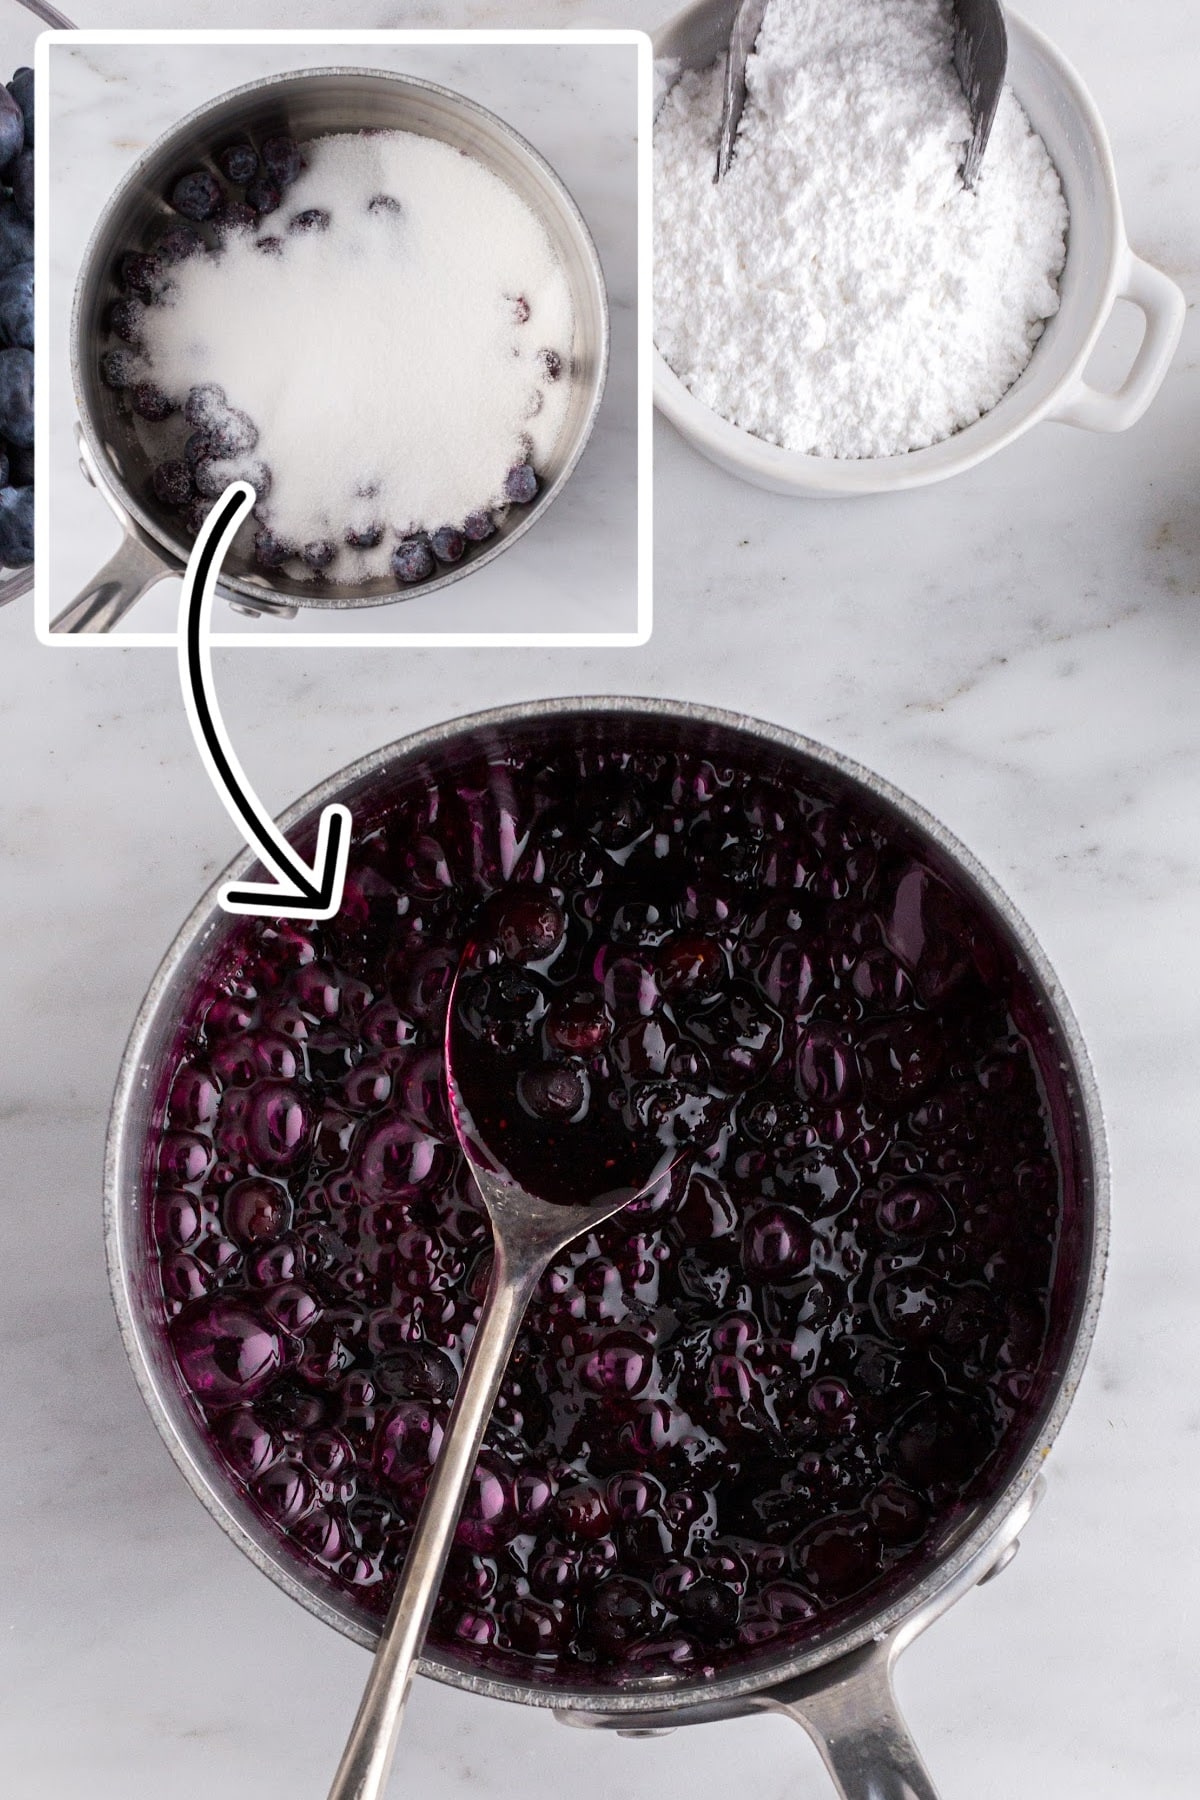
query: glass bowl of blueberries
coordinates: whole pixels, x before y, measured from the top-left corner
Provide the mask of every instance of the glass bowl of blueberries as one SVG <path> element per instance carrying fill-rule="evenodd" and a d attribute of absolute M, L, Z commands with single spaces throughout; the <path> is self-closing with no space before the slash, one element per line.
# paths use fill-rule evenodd
<path fill-rule="evenodd" d="M 67 29 L 72 23 L 54 8 L 37 0 L 6 0 L 0 11 L 0 174 L 0 607 L 32 588 L 34 549 L 33 486 L 33 387 L 34 303 L 33 299 L 34 139 L 33 46 L 44 27 Z"/>
<path fill-rule="evenodd" d="M 266 78 L 222 95 L 173 127 L 129 172 L 98 224 L 77 287 L 72 333 L 73 374 L 85 463 L 127 525 L 126 546 L 56 623 L 57 630 L 107 630 L 151 582 L 185 563 L 202 521 L 233 478 L 249 480 L 258 505 L 225 562 L 221 590 L 243 611 L 264 614 L 380 605 L 443 587 L 491 563 L 542 516 L 574 471 L 595 423 L 607 375 L 609 333 L 606 285 L 590 231 L 558 175 L 508 124 L 462 96 L 405 74 L 334 67 Z"/>
<path fill-rule="evenodd" d="M 1006 1557 L 1033 1504 L 1037 1474 L 1077 1386 L 1098 1308 L 1108 1219 L 1104 1131 L 1090 1067 L 1067 1003 L 1031 931 L 992 880 L 940 824 L 872 773 L 780 728 L 678 702 L 605 699 L 544 702 L 455 722 L 379 750 L 295 805 L 284 825 L 303 844 L 330 799 L 350 805 L 355 832 L 341 913 L 325 923 L 230 918 L 206 895 L 167 954 L 135 1025 L 114 1099 L 107 1168 L 107 1238 L 117 1312 L 138 1383 L 167 1445 L 202 1502 L 261 1570 L 317 1615 L 366 1646 L 376 1640 L 441 1441 L 490 1272 L 488 1225 L 448 1119 L 442 1049 L 450 992 L 525 1122 L 563 1169 L 594 1115 L 689 1146 L 658 1186 L 559 1258 L 542 1281 L 501 1389 L 423 1655 L 425 1671 L 462 1687 L 557 1710 L 577 1722 L 639 1730 L 779 1705 L 821 1739 L 845 1792 L 861 1796 L 850 1764 L 889 1745 L 913 1795 L 932 1796 L 890 1700 L 889 1663 L 909 1639 Z M 489 963 L 455 984 L 466 945 L 487 940 Z"/>

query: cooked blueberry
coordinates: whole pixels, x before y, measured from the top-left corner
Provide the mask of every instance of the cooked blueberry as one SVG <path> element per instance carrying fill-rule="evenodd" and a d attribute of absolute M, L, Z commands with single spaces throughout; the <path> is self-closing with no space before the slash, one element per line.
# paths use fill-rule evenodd
<path fill-rule="evenodd" d="M 384 527 L 376 522 L 361 526 L 351 526 L 346 529 L 344 541 L 348 547 L 363 550 L 375 549 L 383 540 Z"/>
<path fill-rule="evenodd" d="M 24 122 L 24 144 L 33 148 L 35 140 L 35 85 L 34 70 L 23 65 L 14 74 L 8 85 L 8 91 L 20 108 Z"/>
<path fill-rule="evenodd" d="M 331 223 L 329 211 L 319 208 L 312 208 L 298 213 L 290 220 L 289 231 L 300 234 L 325 232 Z"/>
<path fill-rule="evenodd" d="M 539 354 L 538 360 L 546 381 L 555 382 L 560 379 L 563 367 L 561 356 L 554 350 L 550 348 L 544 348 Z"/>
<path fill-rule="evenodd" d="M 24 149 L 26 141 L 26 130 L 24 114 L 18 102 L 11 93 L 11 83 L 9 88 L 0 89 L 0 169 L 7 169 Z"/>
<path fill-rule="evenodd" d="M 461 560 L 465 553 L 466 541 L 464 533 L 447 525 L 431 533 L 430 544 L 434 554 L 438 561 L 445 564 L 454 564 Z"/>
<path fill-rule="evenodd" d="M 252 208 L 256 215 L 265 216 L 275 212 L 282 202 L 282 190 L 280 185 L 268 176 L 257 176 L 245 188 L 245 201 Z"/>
<path fill-rule="evenodd" d="M 131 391 L 131 402 L 134 412 L 141 418 L 152 423 L 162 423 L 175 412 L 175 404 L 157 384 L 149 381 L 135 383 Z"/>
<path fill-rule="evenodd" d="M 242 142 L 226 146 L 217 154 L 216 161 L 223 174 L 236 186 L 245 187 L 259 172 L 259 159 L 251 144 Z"/>
<path fill-rule="evenodd" d="M 109 311 L 108 320 L 110 330 L 126 344 L 137 346 L 141 343 L 145 312 L 142 302 L 132 298 L 115 300 Z"/>
<path fill-rule="evenodd" d="M 309 542 L 302 547 L 300 554 L 306 566 L 318 574 L 325 571 L 332 563 L 336 554 L 336 547 L 331 540 L 323 539 Z"/>
<path fill-rule="evenodd" d="M 14 204 L 19 215 L 29 221 L 34 219 L 35 193 L 34 152 L 27 148 L 19 154 L 8 169 L 6 177 L 11 186 Z"/>
<path fill-rule="evenodd" d="M 34 560 L 34 496 L 32 486 L 0 488 L 0 564 L 12 568 L 29 566 Z"/>
<path fill-rule="evenodd" d="M 491 511 L 481 511 L 470 514 L 463 524 L 463 535 L 469 542 L 476 543 L 485 541 L 494 535 L 498 528 Z"/>
<path fill-rule="evenodd" d="M 153 302 L 160 296 L 166 284 L 165 263 L 157 253 L 128 253 L 122 258 L 119 270 L 119 278 L 127 292 L 146 302 Z"/>
<path fill-rule="evenodd" d="M 434 571 L 436 564 L 428 539 L 421 537 L 410 537 L 400 542 L 391 553 L 391 569 L 397 580 L 406 585 L 416 584 L 427 579 Z"/>
<path fill-rule="evenodd" d="M 187 173 L 176 182 L 171 191 L 170 203 L 177 212 L 196 222 L 203 222 L 213 218 L 222 206 L 224 195 L 220 184 L 208 170 L 199 169 Z"/>
<path fill-rule="evenodd" d="M 9 438 L 9 443 L 25 450 L 34 442 L 34 352 L 15 346 L 14 349 L 0 349 L 0 435 Z"/>
<path fill-rule="evenodd" d="M 261 160 L 268 176 L 283 189 L 297 180 L 304 167 L 304 160 L 298 144 L 289 135 L 279 135 L 266 140 L 261 147 Z"/>
<path fill-rule="evenodd" d="M 177 459 L 165 461 L 155 467 L 152 478 L 154 493 L 163 504 L 178 507 L 186 507 L 194 496 L 192 478 L 185 462 Z"/>
<path fill-rule="evenodd" d="M 205 251 L 206 247 L 203 237 L 192 227 L 187 225 L 176 225 L 165 231 L 156 244 L 156 252 L 169 266 L 184 262 Z"/>
<path fill-rule="evenodd" d="M 511 467 L 505 479 L 504 492 L 507 499 L 514 504 L 528 504 L 536 497 L 538 490 L 538 479 L 530 462 L 522 462 Z"/>
<path fill-rule="evenodd" d="M 0 337 L 5 343 L 33 349 L 34 344 L 34 288 L 33 264 L 25 262 L 0 274 Z"/>
<path fill-rule="evenodd" d="M 277 570 L 294 555 L 294 550 L 279 538 L 267 527 L 263 526 L 257 532 L 255 538 L 255 560 L 262 567 L 269 570 Z"/>

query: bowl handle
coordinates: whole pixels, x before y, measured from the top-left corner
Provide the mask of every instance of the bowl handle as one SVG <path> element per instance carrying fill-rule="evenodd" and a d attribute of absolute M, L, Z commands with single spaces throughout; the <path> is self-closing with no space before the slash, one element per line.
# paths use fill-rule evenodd
<path fill-rule="evenodd" d="M 1145 334 L 1124 383 L 1111 394 L 1091 386 L 1083 377 L 1047 415 L 1055 421 L 1094 431 L 1113 432 L 1126 430 L 1140 419 L 1158 393 L 1180 340 L 1186 313 L 1186 297 L 1174 280 L 1127 249 L 1125 267 L 1120 277 L 1115 298 L 1129 300 L 1141 310 L 1145 319 Z"/>

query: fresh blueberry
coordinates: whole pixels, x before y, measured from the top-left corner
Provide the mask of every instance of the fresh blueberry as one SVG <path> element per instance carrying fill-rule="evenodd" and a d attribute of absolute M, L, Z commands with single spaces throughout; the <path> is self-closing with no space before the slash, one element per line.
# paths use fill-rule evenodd
<path fill-rule="evenodd" d="M 197 427 L 209 427 L 229 411 L 229 404 L 224 389 L 214 383 L 196 384 L 189 390 L 184 407 L 184 416 L 188 423 Z"/>
<path fill-rule="evenodd" d="M 355 549 L 368 550 L 376 548 L 381 542 L 383 537 L 383 526 L 376 522 L 359 527 L 352 526 L 347 528 L 344 540 L 347 546 Z"/>
<path fill-rule="evenodd" d="M 150 423 L 163 423 L 176 409 L 175 404 L 155 382 L 143 381 L 134 385 L 131 392 L 131 404 L 136 415 Z"/>
<path fill-rule="evenodd" d="M 34 481 L 34 453 L 32 445 L 18 447 L 10 445 L 8 449 L 10 484 L 16 487 L 31 486 Z"/>
<path fill-rule="evenodd" d="M 114 302 L 109 311 L 108 322 L 110 330 L 124 343 L 134 346 L 140 346 L 145 315 L 143 303 L 133 298 L 124 298 Z"/>
<path fill-rule="evenodd" d="M 267 176 L 257 176 L 245 188 L 245 201 L 258 216 L 265 216 L 274 212 L 279 208 L 282 200 L 282 190 L 279 184 Z"/>
<path fill-rule="evenodd" d="M 290 136 L 280 135 L 267 140 L 262 144 L 261 155 L 262 163 L 269 177 L 281 188 L 289 186 L 298 178 L 304 168 L 304 160 L 298 144 Z"/>
<path fill-rule="evenodd" d="M 283 251 L 283 240 L 277 236 L 271 235 L 256 239 L 256 248 L 265 254 L 272 256 L 281 256 Z"/>
<path fill-rule="evenodd" d="M 34 319 L 33 264 L 23 263 L 0 274 L 0 336 L 6 344 L 23 346 L 32 350 L 34 343 Z"/>
<path fill-rule="evenodd" d="M 152 483 L 155 495 L 164 504 L 176 507 L 185 507 L 190 503 L 194 495 L 192 480 L 186 463 L 178 459 L 166 461 L 157 465 L 153 472 Z"/>
<path fill-rule="evenodd" d="M 7 169 L 21 153 L 26 144 L 26 127 L 22 110 L 10 89 L 0 89 L 0 169 Z"/>
<path fill-rule="evenodd" d="M 528 322 L 531 316 L 531 308 L 527 298 L 523 295 L 506 296 L 510 303 L 513 321 L 518 324 L 523 324 Z"/>
<path fill-rule="evenodd" d="M 185 523 L 189 532 L 193 537 L 198 534 L 212 511 L 214 502 L 204 497 L 198 496 L 189 502 L 185 515 Z"/>
<path fill-rule="evenodd" d="M 392 571 L 398 581 L 405 585 L 412 585 L 423 581 L 433 574 L 436 565 L 434 555 L 428 540 L 421 535 L 402 540 L 393 551 L 390 559 Z"/>
<path fill-rule="evenodd" d="M 331 565 L 336 554 L 336 547 L 331 540 L 323 539 L 307 543 L 302 547 L 300 555 L 305 564 L 315 573 L 322 573 Z"/>
<path fill-rule="evenodd" d="M 6 449 L 0 448 L 0 488 L 7 487 L 10 483 L 10 458 Z"/>
<path fill-rule="evenodd" d="M 0 564 L 13 568 L 29 566 L 34 560 L 34 519 L 32 486 L 0 488 Z"/>
<path fill-rule="evenodd" d="M 30 449 L 34 438 L 34 352 L 17 346 L 16 349 L 0 349 L 0 433 L 21 450 Z"/>
<path fill-rule="evenodd" d="M 31 149 L 25 149 L 15 159 L 7 171 L 6 178 L 12 189 L 14 204 L 19 215 L 30 222 L 34 220 L 35 197 L 34 154 Z"/>
<path fill-rule="evenodd" d="M 192 472 L 192 477 L 197 491 L 205 498 L 212 500 L 219 499 L 228 486 L 231 478 L 228 471 L 228 464 L 223 459 L 208 458 L 196 461 Z"/>
<path fill-rule="evenodd" d="M 34 70 L 26 66 L 21 66 L 8 84 L 8 92 L 17 103 L 22 113 L 24 122 L 24 144 L 29 147 L 34 146 L 35 88 Z"/>
<path fill-rule="evenodd" d="M 223 174 L 234 184 L 243 188 L 259 173 L 259 159 L 251 144 L 242 142 L 227 146 L 217 154 L 216 161 Z"/>
<path fill-rule="evenodd" d="M 171 191 L 170 203 L 176 211 L 195 222 L 203 222 L 213 218 L 222 206 L 224 194 L 220 184 L 212 174 L 205 170 L 199 169 L 187 173 L 177 181 Z"/>
<path fill-rule="evenodd" d="M 326 231 L 331 223 L 330 214 L 325 210 L 318 207 L 304 211 L 294 216 L 289 223 L 289 231 L 296 233 L 317 233 Z"/>
<path fill-rule="evenodd" d="M 545 378 L 548 382 L 557 382 L 561 376 L 563 367 L 561 355 L 551 348 L 544 348 L 539 354 L 538 360 Z"/>
<path fill-rule="evenodd" d="M 396 217 L 401 216 L 404 210 L 401 202 L 393 196 L 381 192 L 372 196 L 368 203 L 368 212 L 377 215 L 381 214 Z"/>
<path fill-rule="evenodd" d="M 0 201 L 0 264 L 7 266 L 20 261 L 32 259 L 34 254 L 33 242 L 34 236 L 32 225 L 19 215 L 12 200 L 6 197 Z"/>
<path fill-rule="evenodd" d="M 201 427 L 192 432 L 186 439 L 183 450 L 183 458 L 189 469 L 194 473 L 201 463 L 213 457 L 213 440 L 207 429 Z"/>
<path fill-rule="evenodd" d="M 131 387 L 137 379 L 137 360 L 126 350 L 113 350 L 105 353 L 100 359 L 100 368 L 101 378 L 105 385 L 116 390 L 122 390 Z"/>
<path fill-rule="evenodd" d="M 293 549 L 282 541 L 267 526 L 262 526 L 255 535 L 255 559 L 260 567 L 270 570 L 278 570 L 294 553 Z"/>
<path fill-rule="evenodd" d="M 119 279 L 126 292 L 147 303 L 152 303 L 159 298 L 166 284 L 165 266 L 161 257 L 155 253 L 144 253 L 136 252 L 127 254 L 122 258 L 119 270 Z"/>
<path fill-rule="evenodd" d="M 505 497 L 512 503 L 522 505 L 528 504 L 536 497 L 538 490 L 538 479 L 530 462 L 522 462 L 512 466 L 505 479 L 504 490 Z"/>
<path fill-rule="evenodd" d="M 463 534 L 470 543 L 480 543 L 495 535 L 498 528 L 491 511 L 481 510 L 468 516 L 463 525 Z"/>
<path fill-rule="evenodd" d="M 465 553 L 466 541 L 464 532 L 446 525 L 432 533 L 430 539 L 430 544 L 434 554 L 438 561 L 445 564 L 454 564 L 460 561 Z"/>
<path fill-rule="evenodd" d="M 156 253 L 169 265 L 178 264 L 204 252 L 206 248 L 203 237 L 191 226 L 182 225 L 172 227 L 163 234 L 156 246 Z"/>
<path fill-rule="evenodd" d="M 225 204 L 212 223 L 222 241 L 235 232 L 256 231 L 259 215 L 246 202 L 234 200 Z"/>

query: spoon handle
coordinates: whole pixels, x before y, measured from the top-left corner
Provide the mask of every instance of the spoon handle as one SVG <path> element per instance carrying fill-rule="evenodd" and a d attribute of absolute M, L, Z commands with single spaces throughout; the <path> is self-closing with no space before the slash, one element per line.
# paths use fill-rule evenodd
<path fill-rule="evenodd" d="M 329 1800 L 382 1800 L 405 1705 L 484 1432 L 523 1316 L 542 1272 L 555 1246 L 547 1243 L 543 1254 L 513 1258 L 514 1267 L 497 1247 L 491 1283 L 393 1601 L 358 1712 L 329 1793 Z"/>

